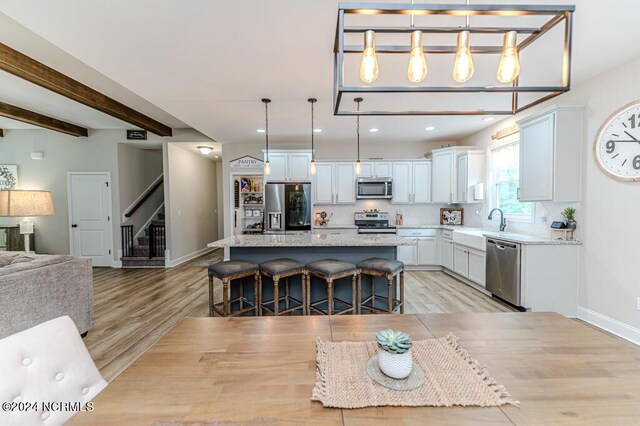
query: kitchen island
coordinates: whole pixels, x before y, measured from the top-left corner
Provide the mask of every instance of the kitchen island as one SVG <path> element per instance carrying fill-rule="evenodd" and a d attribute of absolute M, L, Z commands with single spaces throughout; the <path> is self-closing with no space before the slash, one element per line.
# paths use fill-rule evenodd
<path fill-rule="evenodd" d="M 210 248 L 229 248 L 229 253 L 224 256 L 231 260 L 245 260 L 257 263 L 280 258 L 289 258 L 305 263 L 326 259 L 336 259 L 356 264 L 364 260 L 374 257 L 388 259 L 397 259 L 397 247 L 417 245 L 414 240 L 407 240 L 394 234 L 365 235 L 361 234 L 333 234 L 308 233 L 304 234 L 242 235 L 233 236 L 208 244 Z M 351 295 L 350 279 L 344 279 L 335 288 L 335 297 L 350 301 Z M 326 297 L 326 287 L 320 284 L 317 279 L 312 282 L 311 293 L 313 300 Z M 376 291 L 380 294 L 386 293 L 386 280 L 380 278 L 376 283 Z M 292 295 L 299 297 L 299 279 L 292 280 Z M 265 285 L 263 289 L 263 301 L 272 297 L 272 289 Z M 251 283 L 245 283 L 244 289 L 246 293 L 252 294 Z M 369 296 L 368 286 L 363 286 L 363 297 Z"/>

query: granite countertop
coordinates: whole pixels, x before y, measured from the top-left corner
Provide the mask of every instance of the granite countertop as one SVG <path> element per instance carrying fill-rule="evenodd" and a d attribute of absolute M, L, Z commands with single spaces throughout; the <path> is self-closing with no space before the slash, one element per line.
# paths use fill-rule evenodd
<path fill-rule="evenodd" d="M 359 228 L 356 225 L 352 224 L 328 224 L 330 225 L 322 226 L 313 226 L 314 231 L 315 230 L 330 229 L 355 229 Z"/>
<path fill-rule="evenodd" d="M 393 234 L 375 235 L 370 235 L 354 234 L 350 235 L 340 234 L 330 234 L 308 233 L 310 234 L 284 235 L 239 235 L 230 237 L 214 242 L 208 244 L 208 247 L 214 248 L 229 247 L 322 247 L 362 247 L 369 246 L 378 247 L 385 246 L 389 247 L 398 246 L 412 246 L 417 244 L 414 240 L 408 240 Z"/>
<path fill-rule="evenodd" d="M 553 239 L 549 237 L 511 233 L 507 232 L 484 232 L 483 234 L 485 237 L 497 239 L 504 241 L 518 243 L 528 245 L 580 245 L 583 243 L 578 240 L 565 240 Z"/>

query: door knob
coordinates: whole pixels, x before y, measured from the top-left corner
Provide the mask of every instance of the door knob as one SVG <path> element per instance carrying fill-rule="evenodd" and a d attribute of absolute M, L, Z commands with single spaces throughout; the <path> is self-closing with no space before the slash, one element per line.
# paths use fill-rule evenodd
<path fill-rule="evenodd" d="M 76 228 L 79 226 L 76 224 L 72 224 L 71 226 L 72 228 Z"/>

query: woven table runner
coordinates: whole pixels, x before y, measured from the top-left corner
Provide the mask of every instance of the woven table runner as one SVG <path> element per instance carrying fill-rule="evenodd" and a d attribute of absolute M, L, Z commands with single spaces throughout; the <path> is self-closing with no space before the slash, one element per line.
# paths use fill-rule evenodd
<path fill-rule="evenodd" d="M 344 408 L 358 408 L 374 406 L 470 406 L 491 407 L 506 404 L 519 405 L 502 386 L 489 376 L 485 366 L 481 365 L 459 346 L 456 335 L 450 334 L 445 338 L 414 341 L 412 350 L 414 363 L 418 363 L 425 372 L 425 382 L 423 386 L 411 391 L 397 391 L 383 387 L 370 378 L 366 369 L 368 360 L 377 354 L 377 345 L 375 341 L 363 342 L 333 342 L 317 339 L 317 363 L 316 382 L 311 399 L 322 403 L 325 407 Z"/>

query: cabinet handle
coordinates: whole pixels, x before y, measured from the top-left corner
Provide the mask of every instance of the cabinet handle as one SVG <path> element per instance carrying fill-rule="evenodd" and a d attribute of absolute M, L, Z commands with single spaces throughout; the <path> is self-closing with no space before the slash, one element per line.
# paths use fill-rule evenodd
<path fill-rule="evenodd" d="M 450 192 L 450 202 L 452 202 L 453 201 L 452 192 Z"/>
<path fill-rule="evenodd" d="M 466 192 L 463 191 L 463 194 L 462 201 L 466 201 Z"/>
<path fill-rule="evenodd" d="M 520 189 L 521 188 L 517 187 L 517 200 L 520 200 Z"/>

